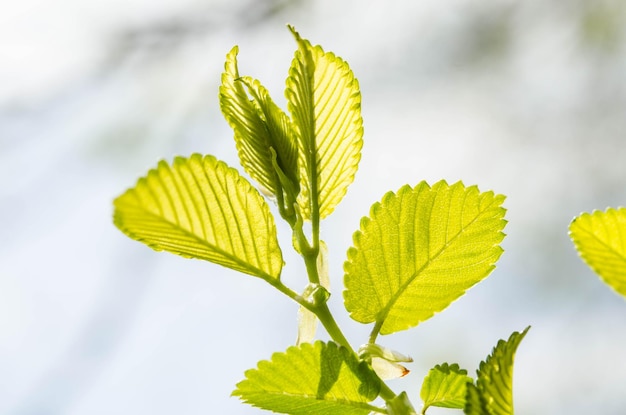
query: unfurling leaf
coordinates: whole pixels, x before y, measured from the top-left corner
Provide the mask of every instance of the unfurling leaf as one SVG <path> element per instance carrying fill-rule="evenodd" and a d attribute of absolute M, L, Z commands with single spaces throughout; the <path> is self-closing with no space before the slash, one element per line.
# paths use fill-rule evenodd
<path fill-rule="evenodd" d="M 441 365 L 437 365 L 429 371 L 423 382 L 420 394 L 421 399 L 424 403 L 422 414 L 431 406 L 449 408 L 464 409 L 466 400 L 466 389 L 468 382 L 474 381 L 467 375 L 467 371 L 459 368 L 458 364 L 449 365 L 445 363 Z"/>
<path fill-rule="evenodd" d="M 270 361 L 260 361 L 257 369 L 248 370 L 245 375 L 246 379 L 239 383 L 233 395 L 238 396 L 245 402 L 256 407 L 280 413 L 295 415 L 333 414 L 344 415 L 367 415 L 373 411 L 380 412 L 380 409 L 368 404 L 379 395 L 380 381 L 365 362 L 359 361 L 353 353 L 334 343 L 325 343 L 318 341 L 312 344 L 308 343 L 291 347 L 284 353 L 275 353 Z"/>
<path fill-rule="evenodd" d="M 311 219 L 311 209 L 318 208 L 321 220 L 330 215 L 344 196 L 356 173 L 361 156 L 362 138 L 361 97 L 358 83 L 347 63 L 332 53 L 326 52 L 319 46 L 313 46 L 290 27 L 299 45 L 290 68 L 285 93 L 299 143 L 300 186 L 301 190 L 298 199 L 304 219 Z"/>
<path fill-rule="evenodd" d="M 584 213 L 574 219 L 570 225 L 570 236 L 581 257 L 602 280 L 618 293 L 626 297 L 626 208 L 609 208 L 605 212 L 597 211 L 591 213 Z"/>
<path fill-rule="evenodd" d="M 465 414 L 478 415 L 514 415 L 512 383 L 513 379 L 513 369 L 515 353 L 520 343 L 530 328 L 528 326 L 522 333 L 514 332 L 507 341 L 500 340 L 487 359 L 480 364 L 477 374 L 476 388 L 468 386 L 466 398 L 467 402 L 465 410 Z"/>
<path fill-rule="evenodd" d="M 502 250 L 499 245 L 504 236 L 503 229 L 506 223 L 504 219 L 505 210 L 501 205 L 505 197 L 491 192 L 480 193 L 475 186 L 466 188 L 460 181 L 450 187 L 444 180 L 431 187 L 423 181 L 414 188 L 405 186 L 396 193 L 387 193 L 380 203 L 375 203 L 370 210 L 370 217 L 361 219 L 361 229 L 354 234 L 354 247 L 349 249 L 345 265 L 345 305 L 352 318 L 362 323 L 375 323 L 374 333 L 388 334 L 412 327 L 440 312 L 472 286 L 482 280 L 493 270 Z"/>
<path fill-rule="evenodd" d="M 282 254 L 278 244 L 274 221 L 267 204 L 257 190 L 235 170 L 213 157 L 195 154 L 188 158 L 177 157 L 171 166 L 163 161 L 145 177 L 140 179 L 137 184 L 115 200 L 114 223 L 128 236 L 144 243 L 156 250 L 163 250 L 186 257 L 207 260 L 235 270 L 269 280 L 279 278 L 283 264 Z"/>
<path fill-rule="evenodd" d="M 278 198 L 283 198 L 283 185 L 280 172 L 288 179 L 294 199 L 298 191 L 298 154 L 297 145 L 290 119 L 272 100 L 268 92 L 258 81 L 248 77 L 239 77 L 237 58 L 238 47 L 234 47 L 228 54 L 220 88 L 220 107 L 226 119 L 233 129 L 236 145 L 241 163 L 247 173 L 266 191 Z M 279 173 L 274 166 L 272 150 L 274 152 Z"/>

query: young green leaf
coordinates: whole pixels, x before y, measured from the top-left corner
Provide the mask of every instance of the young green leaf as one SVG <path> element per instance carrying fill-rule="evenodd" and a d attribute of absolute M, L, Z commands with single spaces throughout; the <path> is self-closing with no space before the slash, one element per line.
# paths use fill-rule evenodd
<path fill-rule="evenodd" d="M 275 353 L 270 361 L 260 361 L 257 368 L 246 371 L 246 379 L 239 383 L 233 395 L 238 396 L 246 403 L 264 409 L 286 414 L 297 415 L 323 414 L 328 415 L 366 415 L 372 412 L 385 412 L 369 404 L 373 400 L 379 395 L 380 381 L 365 362 L 359 361 L 354 354 L 333 342 L 325 343 L 318 341 L 288 348 L 285 353 Z"/>
<path fill-rule="evenodd" d="M 228 54 L 220 88 L 220 107 L 226 119 L 233 129 L 236 145 L 241 163 L 247 173 L 268 192 L 282 198 L 282 186 L 278 175 L 273 165 L 271 149 L 275 152 L 278 166 L 282 171 L 292 182 L 295 189 L 298 185 L 298 161 L 297 144 L 294 139 L 294 134 L 290 119 L 272 100 L 268 92 L 258 81 L 248 77 L 240 77 L 237 65 L 237 55 L 238 49 L 236 45 Z M 246 88 L 250 93 L 252 99 L 247 95 Z"/>
<path fill-rule="evenodd" d="M 574 219 L 570 225 L 570 236 L 581 257 L 601 278 L 607 284 L 618 293 L 626 297 L 626 208 L 609 208 L 605 212 L 597 211 L 591 213 L 584 213 Z"/>
<path fill-rule="evenodd" d="M 466 383 L 466 391 L 464 413 L 466 415 L 491 415 L 488 410 L 486 404 L 485 400 L 482 395 L 479 389 L 471 382 Z"/>
<path fill-rule="evenodd" d="M 344 196 L 356 173 L 361 155 L 363 129 L 361 113 L 361 99 L 359 85 L 347 63 L 332 53 L 326 52 L 319 46 L 313 46 L 290 27 L 298 43 L 299 48 L 296 52 L 290 69 L 285 93 L 299 141 L 300 155 L 300 174 L 301 192 L 298 199 L 303 216 L 307 219 L 311 219 L 311 210 L 318 209 L 320 220 L 329 215 Z"/>
<path fill-rule="evenodd" d="M 480 193 L 475 186 L 466 188 L 460 181 L 450 187 L 444 180 L 431 187 L 424 181 L 414 188 L 405 186 L 396 193 L 388 192 L 379 203 L 375 203 L 370 210 L 370 218 L 362 218 L 361 229 L 354 234 L 354 247 L 349 249 L 345 265 L 345 305 L 352 318 L 362 323 L 374 322 L 373 339 L 379 333 L 388 334 L 412 327 L 440 312 L 472 286 L 482 280 L 493 270 L 502 250 L 499 245 L 504 236 L 505 210 L 501 205 L 505 197 L 491 192 Z"/>
<path fill-rule="evenodd" d="M 163 161 L 145 177 L 140 179 L 137 184 L 115 200 L 114 224 L 130 237 L 146 244 L 157 251 L 164 250 L 184 257 L 201 259 L 268 280 L 279 278 L 283 264 L 282 254 L 278 244 L 275 225 L 268 206 L 260 194 L 235 170 L 213 157 L 195 154 L 188 158 L 177 157 L 171 166 Z"/>
<path fill-rule="evenodd" d="M 467 371 L 459 368 L 458 364 L 449 365 L 445 363 L 441 365 L 437 365 L 429 371 L 423 382 L 420 394 L 421 399 L 424 403 L 422 414 L 425 414 L 427 409 L 431 406 L 461 409 L 465 408 L 466 389 L 467 383 L 474 381 L 467 375 Z"/>
<path fill-rule="evenodd" d="M 476 396 L 468 396 L 468 403 L 471 402 L 474 407 L 473 412 L 465 412 L 470 414 L 478 413 L 476 407 L 480 407 L 482 402 L 487 412 L 485 415 L 514 415 L 512 384 L 513 378 L 513 366 L 515 353 L 520 343 L 528 331 L 530 327 L 527 327 L 522 333 L 514 332 L 507 341 L 500 340 L 488 358 L 480 364 L 476 384 L 481 399 L 477 400 Z M 468 395 L 477 391 L 470 391 L 468 387 Z"/>

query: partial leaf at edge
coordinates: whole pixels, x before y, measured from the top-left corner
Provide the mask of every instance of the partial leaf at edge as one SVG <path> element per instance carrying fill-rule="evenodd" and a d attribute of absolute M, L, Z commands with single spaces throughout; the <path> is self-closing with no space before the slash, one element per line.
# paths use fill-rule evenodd
<path fill-rule="evenodd" d="M 584 213 L 574 219 L 570 225 L 570 237 L 584 262 L 608 285 L 619 294 L 626 297 L 626 207 L 617 209 L 609 208 L 605 211 L 595 211 L 591 213 Z"/>
<path fill-rule="evenodd" d="M 346 62 L 332 53 L 326 52 L 319 46 L 311 46 L 308 40 L 302 39 L 296 31 L 290 27 L 298 43 L 299 48 L 296 52 L 290 69 L 285 92 L 288 102 L 288 107 L 298 135 L 300 154 L 300 175 L 301 191 L 298 200 L 303 215 L 306 219 L 310 219 L 312 206 L 318 205 L 321 220 L 330 215 L 345 195 L 349 185 L 353 182 L 361 156 L 363 130 L 361 112 L 361 99 L 358 81 Z"/>
<path fill-rule="evenodd" d="M 140 179 L 137 184 L 115 200 L 114 221 L 118 228 L 133 239 L 140 241 L 158 251 L 163 250 L 185 257 L 207 260 L 241 272 L 267 279 L 279 278 L 283 264 L 282 255 L 277 238 L 275 224 L 268 205 L 256 189 L 235 170 L 213 157 L 195 154 L 188 158 L 177 157 L 171 166 L 163 161 L 145 177 Z"/>
<path fill-rule="evenodd" d="M 246 379 L 238 384 L 232 395 L 238 396 L 245 402 L 256 407 L 280 413 L 295 415 L 323 414 L 328 415 L 367 415 L 373 411 L 380 412 L 378 408 L 368 404 L 379 395 L 380 381 L 365 362 L 359 361 L 354 354 L 333 342 L 325 343 L 318 341 L 288 348 L 285 353 L 275 353 L 270 361 L 261 361 L 256 369 L 249 370 L 245 373 Z"/>
<path fill-rule="evenodd" d="M 237 65 L 237 55 L 238 49 L 236 45 L 228 54 L 220 88 L 220 107 L 226 119 L 234 131 L 235 141 L 241 163 L 247 173 L 265 190 L 274 195 L 278 194 L 281 184 L 272 162 L 271 147 L 276 152 L 278 164 L 286 175 L 297 185 L 298 181 L 297 152 L 297 145 L 290 119 L 272 100 L 267 91 L 258 81 L 248 77 L 240 77 Z M 253 100 L 248 96 L 247 89 L 251 92 Z"/>
<path fill-rule="evenodd" d="M 424 404 L 423 414 L 426 410 L 430 406 L 461 409 L 465 407 L 466 397 L 466 383 L 474 381 L 467 375 L 467 371 L 459 368 L 458 364 L 450 365 L 446 363 L 436 366 L 429 371 L 423 382 L 421 389 L 420 396 Z"/>
<path fill-rule="evenodd" d="M 530 327 L 527 327 L 522 333 L 514 332 L 507 341 L 500 340 L 485 361 L 481 362 L 477 375 L 476 385 L 485 403 L 485 407 L 490 415 L 514 415 L 513 396 L 513 369 L 515 353 L 520 343 L 524 338 Z"/>
<path fill-rule="evenodd" d="M 354 247 L 350 248 L 344 265 L 345 305 L 352 318 L 362 323 L 375 323 L 381 334 L 387 334 L 413 327 L 443 310 L 472 286 L 482 280 L 493 270 L 502 250 L 499 244 L 504 237 L 503 229 L 506 223 L 504 219 L 505 210 L 501 205 L 505 197 L 489 192 L 480 193 L 476 186 L 466 187 L 460 182 L 450 186 L 443 180 L 430 187 L 425 181 L 413 188 L 405 186 L 396 193 L 390 192 L 371 208 L 370 217 L 361 219 L 361 229 L 354 234 Z"/>

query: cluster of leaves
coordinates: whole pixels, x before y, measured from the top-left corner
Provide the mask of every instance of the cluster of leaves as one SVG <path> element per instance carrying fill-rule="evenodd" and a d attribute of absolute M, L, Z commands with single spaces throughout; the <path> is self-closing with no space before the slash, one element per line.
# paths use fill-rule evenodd
<path fill-rule="evenodd" d="M 582 258 L 594 272 L 598 274 L 603 281 L 619 294 L 626 297 L 626 208 L 609 208 L 605 211 L 595 211 L 591 213 L 584 213 L 575 218 L 570 225 L 570 236 L 577 250 Z"/>
<path fill-rule="evenodd" d="M 416 413 L 405 392 L 395 394 L 384 381 L 409 372 L 401 363 L 412 360 L 377 343 L 377 337 L 412 328 L 441 311 L 490 274 L 500 256 L 505 223 L 504 197 L 459 182 L 451 185 L 443 181 L 430 185 L 424 182 L 389 193 L 373 205 L 355 233 L 344 266 L 344 306 L 353 320 L 373 326 L 368 340 L 358 351 L 347 341 L 326 303 L 330 295 L 326 245 L 321 238 L 320 222 L 333 212 L 354 179 L 360 160 L 363 134 L 359 85 L 346 61 L 305 40 L 290 26 L 298 45 L 286 81 L 287 113 L 279 108 L 259 81 L 239 74 L 236 47 L 227 54 L 220 92 L 220 107 L 232 129 L 242 168 L 259 185 L 261 192 L 237 171 L 212 156 L 177 157 L 171 164 L 164 161 L 114 201 L 114 222 L 125 234 L 154 248 L 190 258 L 203 259 L 262 279 L 300 305 L 297 344 L 246 372 L 233 394 L 255 407 L 288 414 L 370 414 L 410 415 Z M 422 388 L 423 414 L 431 406 L 463 409 L 467 415 L 512 415 L 512 358 L 527 329 L 497 344 L 490 356 L 480 365 L 475 382 L 457 364 L 438 364 L 427 374 Z M 307 288 L 300 294 L 282 282 L 283 256 L 276 232 L 275 219 L 267 200 L 273 201 L 281 218 L 291 227 L 293 248 L 302 256 L 308 278 Z M 333 341 L 314 341 L 318 320 L 324 327 Z M 380 398 L 385 406 L 374 403 Z"/>

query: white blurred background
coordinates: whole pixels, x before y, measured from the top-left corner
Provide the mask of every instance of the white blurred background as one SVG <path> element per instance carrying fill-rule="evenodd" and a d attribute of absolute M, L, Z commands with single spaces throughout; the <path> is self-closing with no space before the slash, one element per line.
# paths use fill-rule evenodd
<path fill-rule="evenodd" d="M 353 233 L 373 202 L 406 183 L 461 180 L 508 196 L 505 252 L 492 275 L 439 315 L 412 330 L 378 340 L 414 357 L 411 375 L 390 385 L 397 391 L 406 389 L 417 407 L 422 378 L 433 364 L 456 361 L 472 373 L 499 339 L 532 324 L 517 354 L 514 385 L 517 413 L 624 414 L 626 398 L 626 302 L 607 287 L 579 260 L 567 236 L 567 225 L 578 212 L 626 204 L 626 4 L 620 0 L 375 1 L 285 0 L 108 0 L 1 0 L 0 34 L 0 413 L 13 415 L 250 414 L 259 412 L 228 396 L 245 371 L 295 342 L 297 306 L 259 280 L 206 263 L 155 252 L 123 235 L 111 224 L 112 200 L 161 159 L 198 152 L 212 154 L 232 165 L 238 165 L 232 135 L 218 109 L 217 92 L 225 55 L 234 44 L 240 45 L 240 72 L 259 78 L 282 106 L 284 81 L 296 45 L 284 24 L 293 23 L 303 36 L 346 59 L 361 82 L 365 140 L 360 170 L 343 203 L 322 227 L 330 249 L 334 293 L 330 302 L 351 342 L 364 343 L 370 330 L 346 318 L 341 299 L 342 264 Z M 280 227 L 287 264 L 282 276 L 293 288 L 304 288 L 303 268 L 289 248 L 288 229 Z"/>

